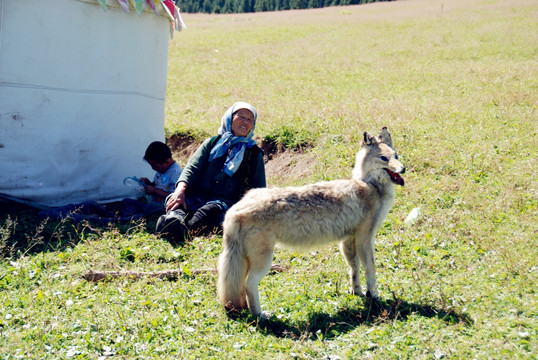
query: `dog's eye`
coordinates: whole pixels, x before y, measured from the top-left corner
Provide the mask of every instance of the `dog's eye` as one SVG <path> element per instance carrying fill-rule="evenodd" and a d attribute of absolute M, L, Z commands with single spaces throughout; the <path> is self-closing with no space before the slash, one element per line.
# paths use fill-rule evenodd
<path fill-rule="evenodd" d="M 395 154 L 395 159 L 398 160 L 398 156 L 399 155 Z"/>
<path fill-rule="evenodd" d="M 382 156 L 379 158 L 383 161 L 388 162 L 388 158 L 384 156 Z"/>

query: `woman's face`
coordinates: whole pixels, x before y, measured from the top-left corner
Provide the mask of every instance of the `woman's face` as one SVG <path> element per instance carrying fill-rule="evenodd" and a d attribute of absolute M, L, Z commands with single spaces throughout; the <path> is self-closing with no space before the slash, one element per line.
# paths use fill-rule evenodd
<path fill-rule="evenodd" d="M 240 109 L 233 114 L 231 127 L 232 133 L 236 136 L 243 137 L 247 135 L 253 127 L 254 123 L 254 114 L 250 111 L 246 109 Z"/>

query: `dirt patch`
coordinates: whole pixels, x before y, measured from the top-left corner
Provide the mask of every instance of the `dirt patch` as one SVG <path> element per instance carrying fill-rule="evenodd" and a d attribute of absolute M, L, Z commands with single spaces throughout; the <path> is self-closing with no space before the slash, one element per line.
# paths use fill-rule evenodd
<path fill-rule="evenodd" d="M 258 137 L 255 140 L 264 152 L 266 176 L 269 184 L 285 182 L 287 179 L 308 176 L 313 174 L 316 160 L 314 156 L 301 150 L 293 150 L 285 148 L 280 144 L 268 141 L 265 141 Z M 167 139 L 167 143 L 171 148 L 174 158 L 179 162 L 181 166 L 185 166 L 189 158 L 195 151 L 201 143 L 193 138 L 185 135 L 172 135 Z"/>
<path fill-rule="evenodd" d="M 172 152 L 175 160 L 179 161 L 182 166 L 184 166 L 189 157 L 192 155 L 201 143 L 196 141 L 193 137 L 188 136 L 184 135 L 171 135 L 166 141 Z"/>
<path fill-rule="evenodd" d="M 314 156 L 310 154 L 306 154 L 287 150 L 273 156 L 271 160 L 265 162 L 266 175 L 269 185 L 275 184 L 280 185 L 287 182 L 288 179 L 295 179 L 309 176 L 313 174 L 314 172 L 316 160 Z"/>

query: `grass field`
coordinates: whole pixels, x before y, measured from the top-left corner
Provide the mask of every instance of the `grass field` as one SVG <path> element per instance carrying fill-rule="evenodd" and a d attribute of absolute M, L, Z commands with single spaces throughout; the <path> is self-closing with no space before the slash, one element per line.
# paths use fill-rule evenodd
<path fill-rule="evenodd" d="M 191 244 L 176 248 L 151 234 L 152 224 L 139 223 L 101 228 L 66 222 L 29 227 L 22 216 L 0 217 L 0 359 L 118 358 L 231 359 L 536 359 L 538 352 L 537 240 L 538 20 L 538 3 L 533 0 L 410 0 L 314 10 L 228 15 L 183 14 L 188 27 L 170 42 L 166 110 L 166 133 L 189 135 L 198 140 L 215 133 L 225 109 L 238 99 L 253 103 L 259 111 L 257 135 L 297 148 L 314 160 L 309 176 L 283 177 L 271 172 L 268 186 L 292 185 L 348 177 L 364 130 L 377 133 L 382 126 L 389 126 L 402 163 L 406 164 L 405 187 L 397 189 L 395 205 L 375 240 L 380 300 L 375 302 L 349 295 L 346 266 L 336 245 L 308 253 L 277 250 L 274 262 L 287 268 L 264 278 L 260 286 L 262 308 L 273 315 L 268 321 L 244 314 L 230 319 L 215 299 L 216 274 L 194 270 L 215 267 L 222 240 L 219 236 L 195 239 Z M 176 280 L 122 278 L 94 283 L 81 278 L 89 269 L 147 271 L 182 269 L 184 274 Z M 404 224 L 407 214 L 418 206 L 422 214 L 414 225 Z M 9 241 L 23 230 L 26 246 L 14 245 Z"/>

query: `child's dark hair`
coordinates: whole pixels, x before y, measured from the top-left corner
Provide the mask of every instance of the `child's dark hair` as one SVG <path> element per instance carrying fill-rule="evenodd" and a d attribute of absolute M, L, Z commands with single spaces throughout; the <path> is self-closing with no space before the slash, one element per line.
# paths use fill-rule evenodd
<path fill-rule="evenodd" d="M 144 161 L 153 161 L 157 163 L 162 164 L 168 159 L 172 157 L 171 151 L 169 147 L 164 143 L 159 141 L 155 141 L 150 144 L 146 150 L 144 157 Z"/>

